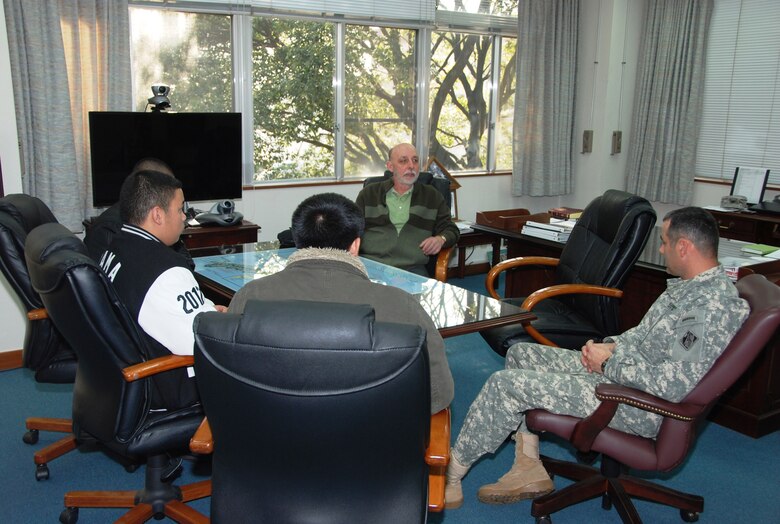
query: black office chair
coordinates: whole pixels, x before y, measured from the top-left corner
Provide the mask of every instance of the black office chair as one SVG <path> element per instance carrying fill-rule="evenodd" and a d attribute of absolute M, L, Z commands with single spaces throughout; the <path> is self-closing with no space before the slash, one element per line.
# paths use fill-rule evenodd
<path fill-rule="evenodd" d="M 249 301 L 243 315 L 205 313 L 196 318 L 195 370 L 208 422 L 190 444 L 193 450 L 210 452 L 213 437 L 211 521 L 235 523 L 245 521 L 283 523 L 426 522 L 430 472 L 424 458 L 429 441 L 429 379 L 424 330 L 417 326 L 375 322 L 372 306 L 302 301 Z M 444 469 L 449 459 L 449 411 L 434 415 L 436 439 L 430 441 L 431 460 L 439 480 L 430 485 L 431 494 L 438 493 L 434 507 L 443 508 Z"/>
<path fill-rule="evenodd" d="M 39 295 L 53 323 L 79 356 L 73 402 L 73 431 L 77 438 L 89 437 L 121 456 L 146 459 L 146 484 L 141 491 L 96 491 L 70 492 L 65 495 L 65 508 L 60 517 L 62 524 L 73 524 L 78 520 L 78 507 L 132 507 L 121 522 L 141 522 L 166 515 L 180 522 L 203 522 L 203 517 L 182 502 L 210 495 L 210 481 L 204 481 L 179 488 L 171 484 L 178 466 L 169 462 L 169 455 L 186 452 L 189 440 L 204 417 L 199 403 L 176 410 L 151 411 L 151 375 L 192 364 L 193 358 L 173 355 L 147 361 L 148 352 L 139 327 L 122 304 L 104 273 L 89 256 L 85 245 L 62 225 L 54 223 L 39 226 L 28 235 L 25 251 L 32 286 Z"/>
<path fill-rule="evenodd" d="M 656 221 L 656 215 L 651 205 L 646 199 L 618 190 L 609 190 L 589 203 L 576 224 L 559 258 L 539 257 L 519 257 L 501 262 L 491 269 L 486 279 L 487 291 L 495 298 L 500 298 L 495 288 L 500 272 L 531 266 L 555 267 L 554 285 L 535 292 L 528 297 L 510 298 L 506 300 L 534 312 L 538 319 L 527 326 L 513 325 L 495 328 L 481 332 L 482 336 L 496 352 L 503 356 L 513 344 L 520 342 L 535 342 L 578 350 L 588 339 L 597 339 L 620 333 L 618 300 L 622 295 L 621 289 L 630 271 L 643 249 Z"/>
<path fill-rule="evenodd" d="M 681 465 L 694 448 L 699 428 L 720 396 L 736 382 L 776 334 L 780 321 L 780 288 L 762 275 L 750 275 L 739 280 L 736 285 L 741 296 L 749 302 L 751 309 L 750 315 L 724 351 L 694 389 L 678 402 L 671 402 L 629 387 L 612 384 L 599 384 L 594 392 L 602 403 L 590 416 L 583 418 L 556 414 L 543 410 L 530 410 L 526 419 L 528 427 L 536 431 L 548 431 L 571 442 L 580 453 L 601 454 L 601 465 L 599 470 L 588 465 L 543 457 L 544 465 L 551 474 L 575 480 L 573 484 L 533 500 L 531 513 L 539 523 L 550 523 L 550 514 L 601 495 L 603 508 L 609 510 L 613 505 L 624 523 L 640 523 L 641 519 L 631 500 L 635 498 L 659 503 L 677 508 L 683 520 L 694 523 L 705 506 L 703 497 L 683 492 L 629 474 L 629 468 L 653 472 L 668 472 Z M 645 438 L 607 427 L 620 405 L 627 405 L 663 416 L 659 432 L 655 438 Z M 751 511 L 746 508 L 746 521 Z"/>
<path fill-rule="evenodd" d="M 436 256 L 430 256 L 429 261 L 426 265 L 426 270 L 429 276 L 442 282 L 446 282 L 449 260 L 452 255 L 454 246 L 450 246 L 441 250 Z M 452 199 L 452 193 L 450 187 L 450 181 L 444 178 L 434 177 L 432 173 L 423 171 L 419 173 L 416 184 L 425 185 L 430 185 L 442 194 L 447 207 L 451 209 Z M 364 180 L 363 188 L 371 184 L 385 181 L 393 176 L 391 171 L 386 170 L 382 176 L 369 177 Z"/>
<path fill-rule="evenodd" d="M 49 208 L 38 198 L 23 194 L 11 194 L 0 199 L 0 269 L 27 312 L 27 324 L 22 355 L 23 366 L 35 372 L 35 381 L 42 383 L 73 383 L 76 372 L 76 356 L 62 339 L 47 316 L 39 296 L 32 287 L 24 257 L 24 244 L 28 233 L 40 224 L 58 222 Z M 70 419 L 31 417 L 26 419 L 26 432 L 22 440 L 29 444 L 38 443 L 39 431 L 67 432 L 67 436 L 35 452 L 36 480 L 43 480 L 49 478 L 48 462 L 74 449 L 77 445 L 71 433 L 71 423 Z"/>

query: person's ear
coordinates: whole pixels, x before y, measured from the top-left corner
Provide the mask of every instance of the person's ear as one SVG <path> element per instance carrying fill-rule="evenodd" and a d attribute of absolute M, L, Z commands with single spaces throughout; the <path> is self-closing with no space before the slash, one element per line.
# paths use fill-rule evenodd
<path fill-rule="evenodd" d="M 361 238 L 357 237 L 352 243 L 348 249 L 348 252 L 354 256 L 358 256 L 361 242 Z"/>
<path fill-rule="evenodd" d="M 150 212 L 150 215 L 153 222 L 158 225 L 162 224 L 164 222 L 165 214 L 164 210 L 159 206 L 154 206 Z"/>
<path fill-rule="evenodd" d="M 678 251 L 679 258 L 683 258 L 689 254 L 692 244 L 689 239 L 683 237 L 678 240 L 676 248 Z"/>
<path fill-rule="evenodd" d="M 386 165 L 386 169 L 392 172 L 393 170 L 393 166 L 390 160 L 387 160 Z"/>

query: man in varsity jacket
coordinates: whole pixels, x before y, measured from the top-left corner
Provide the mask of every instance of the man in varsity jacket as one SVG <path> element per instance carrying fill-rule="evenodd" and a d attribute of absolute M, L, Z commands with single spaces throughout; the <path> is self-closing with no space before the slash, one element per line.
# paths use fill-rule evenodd
<path fill-rule="evenodd" d="M 99 264 L 112 282 L 121 300 L 146 334 L 151 358 L 172 354 L 191 355 L 194 347 L 193 320 L 197 314 L 204 311 L 225 310 L 224 306 L 216 306 L 204 297 L 186 259 L 169 247 L 178 241 L 183 230 L 186 216 L 183 211 L 184 199 L 181 182 L 172 176 L 154 171 L 142 171 L 128 175 L 120 191 L 120 214 L 123 224 L 99 259 Z M 152 399 L 154 409 L 173 409 L 190 405 L 198 400 L 192 368 L 175 370 L 160 374 L 152 378 L 155 389 Z"/>
<path fill-rule="evenodd" d="M 355 201 L 363 213 L 366 223 L 365 232 L 362 240 L 360 254 L 368 258 L 428 277 L 425 267 L 429 256 L 438 254 L 441 249 L 456 244 L 460 235 L 458 228 L 451 220 L 451 212 L 440 192 L 430 185 L 415 184 L 419 176 L 419 160 L 416 149 L 410 144 L 403 143 L 391 148 L 386 166 L 393 174 L 392 179 L 368 185 L 362 189 Z"/>

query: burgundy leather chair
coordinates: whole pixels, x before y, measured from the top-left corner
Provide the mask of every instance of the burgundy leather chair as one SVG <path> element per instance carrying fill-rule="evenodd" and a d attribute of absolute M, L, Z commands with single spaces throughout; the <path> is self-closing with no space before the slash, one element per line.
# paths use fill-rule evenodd
<path fill-rule="evenodd" d="M 760 275 L 750 275 L 739 280 L 736 285 L 741 296 L 749 302 L 751 309 L 749 317 L 712 367 L 693 390 L 679 403 L 670 402 L 633 388 L 612 384 L 601 384 L 596 387 L 596 395 L 602 402 L 593 414 L 584 419 L 537 410 L 528 411 L 527 426 L 537 432 L 550 432 L 569 440 L 579 452 L 602 454 L 600 471 L 585 464 L 566 462 L 543 457 L 544 465 L 550 474 L 572 479 L 576 483 L 533 500 L 531 513 L 538 522 L 551 522 L 549 514 L 601 495 L 603 509 L 610 509 L 613 504 L 625 523 L 642 522 L 630 498 L 635 497 L 679 508 L 683 521 L 695 522 L 704 505 L 703 497 L 678 491 L 629 475 L 627 469 L 666 472 L 679 466 L 693 447 L 699 427 L 719 397 L 737 381 L 775 334 L 780 321 L 780 287 Z M 626 404 L 664 416 L 658 435 L 653 439 L 625 433 L 607 426 L 620 404 Z"/>

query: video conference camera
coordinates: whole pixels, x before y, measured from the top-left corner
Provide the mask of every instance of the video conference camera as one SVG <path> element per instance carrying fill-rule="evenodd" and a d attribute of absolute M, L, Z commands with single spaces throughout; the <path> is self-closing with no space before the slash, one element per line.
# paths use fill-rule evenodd
<path fill-rule="evenodd" d="M 148 102 L 152 107 L 151 111 L 163 111 L 167 109 L 171 106 L 168 96 L 171 90 L 170 86 L 163 84 L 155 84 L 151 86 L 153 97 L 149 98 Z"/>
<path fill-rule="evenodd" d="M 235 206 L 233 200 L 224 200 L 213 205 L 209 212 L 196 214 L 194 218 L 201 225 L 205 225 L 230 226 L 240 224 L 243 218 L 243 214 L 239 212 L 235 211 Z"/>

